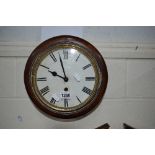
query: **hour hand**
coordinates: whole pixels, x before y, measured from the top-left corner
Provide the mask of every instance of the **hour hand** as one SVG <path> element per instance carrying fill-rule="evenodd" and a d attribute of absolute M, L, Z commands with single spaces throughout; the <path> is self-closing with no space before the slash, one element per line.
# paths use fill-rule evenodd
<path fill-rule="evenodd" d="M 53 72 L 49 70 L 47 71 L 49 72 L 54 76 L 56 76 L 61 78 L 65 81 L 63 82 L 68 82 L 68 78 L 67 77 L 63 77 L 59 75 L 54 71 Z"/>
<path fill-rule="evenodd" d="M 47 71 L 50 72 L 53 76 L 57 76 L 63 79 L 65 78 L 59 75 L 54 71 L 53 72 L 49 70 Z"/>

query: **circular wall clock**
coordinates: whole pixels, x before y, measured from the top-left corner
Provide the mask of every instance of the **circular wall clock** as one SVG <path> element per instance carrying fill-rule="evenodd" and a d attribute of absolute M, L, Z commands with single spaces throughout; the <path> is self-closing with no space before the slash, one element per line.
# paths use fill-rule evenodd
<path fill-rule="evenodd" d="M 74 36 L 64 35 L 62 36 L 57 36 L 49 39 L 40 44 L 38 47 L 36 47 L 28 59 L 25 69 L 24 76 L 24 80 L 26 89 L 29 96 L 35 105 L 43 112 L 51 116 L 66 119 L 74 118 L 84 116 L 94 109 L 100 102 L 105 92 L 107 85 L 108 77 L 107 68 L 104 59 L 96 48 L 88 42 L 80 38 Z"/>

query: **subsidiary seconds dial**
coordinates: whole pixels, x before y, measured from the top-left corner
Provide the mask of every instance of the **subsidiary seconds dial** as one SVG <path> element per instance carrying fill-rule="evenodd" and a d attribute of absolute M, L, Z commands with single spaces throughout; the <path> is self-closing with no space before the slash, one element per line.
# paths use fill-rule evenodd
<path fill-rule="evenodd" d="M 98 51 L 92 45 L 80 38 L 75 37 L 71 36 L 59 36 L 50 39 L 44 42 L 35 49 L 32 53 L 28 60 L 25 70 L 24 78 L 27 91 L 30 97 L 36 106 L 44 112 L 52 116 L 63 118 L 72 118 L 81 116 L 86 114 L 94 108 L 101 100 L 106 88 L 107 82 L 107 71 L 106 66 L 102 57 Z"/>

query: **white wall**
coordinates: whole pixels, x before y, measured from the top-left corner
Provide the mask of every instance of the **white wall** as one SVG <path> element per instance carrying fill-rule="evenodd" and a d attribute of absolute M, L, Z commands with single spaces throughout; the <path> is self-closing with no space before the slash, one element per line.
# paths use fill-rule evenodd
<path fill-rule="evenodd" d="M 123 27 L 124 26 L 120 27 L 86 27 L 84 30 L 84 36 L 90 40 L 93 40 L 105 42 L 140 42 L 144 43 L 145 42 L 150 42 L 154 43 L 155 41 L 155 27 L 142 27 L 144 26 L 138 27 L 127 27 L 129 26 Z"/>
<path fill-rule="evenodd" d="M 122 128 L 122 123 L 125 122 L 137 128 L 155 128 L 155 121 L 154 117 L 155 109 L 155 50 L 154 46 L 155 40 L 155 27 L 0 27 L 0 128 L 95 128 L 107 122 L 110 124 L 111 128 Z M 51 119 L 45 116 L 35 108 L 29 99 L 25 90 L 23 79 L 23 73 L 26 61 L 29 55 L 38 43 L 51 36 L 62 34 L 67 34 L 76 35 L 88 40 L 98 48 L 105 59 L 108 68 L 109 78 L 109 82 L 105 96 L 98 108 L 89 115 L 81 120 L 65 122 Z"/>
<path fill-rule="evenodd" d="M 1 26 L 0 29 L 0 41 L 3 42 L 13 42 L 17 41 L 22 42 L 40 41 L 41 35 L 41 27 L 23 27 L 25 26 L 19 27 L 15 26 L 5 27 Z"/>

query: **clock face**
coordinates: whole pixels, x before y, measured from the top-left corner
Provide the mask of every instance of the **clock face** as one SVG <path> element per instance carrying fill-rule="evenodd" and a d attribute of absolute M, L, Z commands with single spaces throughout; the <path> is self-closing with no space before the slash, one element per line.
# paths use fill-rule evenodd
<path fill-rule="evenodd" d="M 65 108 L 63 109 L 71 108 L 75 108 L 75 106 L 80 106 L 83 104 L 92 97 L 96 90 L 96 86 L 98 82 L 98 76 L 95 69 L 95 65 L 92 60 L 91 60 L 85 55 L 80 51 L 74 48 L 60 48 L 49 53 L 45 57 L 41 62 L 39 62 L 38 68 L 36 71 L 36 76 L 34 77 L 36 80 L 36 85 L 41 96 L 44 99 L 48 102 L 48 104 L 57 108 Z"/>
<path fill-rule="evenodd" d="M 99 103 L 104 93 L 106 86 L 107 82 L 107 73 L 105 64 L 102 58 L 98 57 L 98 53 L 96 54 L 93 53 L 84 46 L 70 41 L 66 42 L 66 37 L 77 41 L 76 38 L 69 36 L 61 36 L 60 39 L 53 43 L 53 39 L 45 44 L 43 44 L 33 52 L 28 61 L 25 70 L 25 84 L 29 95 L 33 102 L 42 110 L 50 115 L 62 118 L 70 118 L 77 117 L 89 112 L 93 108 Z M 103 72 L 106 73 L 104 76 Z M 101 70 L 104 69 L 104 71 Z"/>

